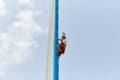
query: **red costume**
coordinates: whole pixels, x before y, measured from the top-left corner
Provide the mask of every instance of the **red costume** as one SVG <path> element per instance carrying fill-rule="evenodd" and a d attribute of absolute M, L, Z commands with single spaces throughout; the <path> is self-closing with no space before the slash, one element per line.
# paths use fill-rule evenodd
<path fill-rule="evenodd" d="M 59 53 L 64 54 L 66 46 L 66 45 L 61 42 L 59 45 Z"/>
<path fill-rule="evenodd" d="M 62 55 L 60 54 L 64 54 L 66 47 L 66 37 L 64 33 L 62 36 L 62 39 L 58 39 L 61 41 L 58 46 L 59 57 Z"/>

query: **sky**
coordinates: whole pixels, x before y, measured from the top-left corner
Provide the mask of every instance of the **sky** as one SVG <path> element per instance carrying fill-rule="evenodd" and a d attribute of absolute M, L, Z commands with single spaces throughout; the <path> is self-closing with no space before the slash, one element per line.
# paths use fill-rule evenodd
<path fill-rule="evenodd" d="M 120 0 L 71 0 L 73 1 L 67 0 L 59 0 L 59 36 L 61 36 L 61 33 L 64 32 L 66 33 L 67 41 L 67 47 L 64 55 L 61 56 L 59 62 L 59 80 L 120 80 L 120 53 L 120 40 L 119 36 L 120 32 L 120 22 L 119 24 L 120 18 L 120 10 L 119 12 L 120 4 Z M 48 35 L 47 31 L 49 22 L 50 12 L 50 0 L 0 0 L 0 80 L 45 80 L 45 71 L 47 43 L 47 39 Z M 51 63 L 51 71 L 52 69 L 53 61 Z"/>

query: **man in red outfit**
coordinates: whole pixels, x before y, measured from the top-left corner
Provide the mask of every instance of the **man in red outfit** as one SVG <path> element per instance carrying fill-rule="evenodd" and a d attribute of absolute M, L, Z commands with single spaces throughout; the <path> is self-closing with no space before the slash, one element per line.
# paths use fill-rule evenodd
<path fill-rule="evenodd" d="M 60 38 L 59 40 L 60 42 L 58 46 L 59 57 L 62 55 L 60 54 L 64 54 L 66 48 L 67 42 L 66 44 L 67 40 L 66 42 L 66 37 L 64 32 L 62 32 L 61 40 Z"/>

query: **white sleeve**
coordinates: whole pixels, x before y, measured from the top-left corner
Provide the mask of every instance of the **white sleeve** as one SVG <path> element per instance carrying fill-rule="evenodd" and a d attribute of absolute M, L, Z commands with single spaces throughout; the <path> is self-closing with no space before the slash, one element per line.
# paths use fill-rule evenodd
<path fill-rule="evenodd" d="M 64 39 L 61 41 L 65 44 L 67 44 L 67 43 L 66 39 Z"/>

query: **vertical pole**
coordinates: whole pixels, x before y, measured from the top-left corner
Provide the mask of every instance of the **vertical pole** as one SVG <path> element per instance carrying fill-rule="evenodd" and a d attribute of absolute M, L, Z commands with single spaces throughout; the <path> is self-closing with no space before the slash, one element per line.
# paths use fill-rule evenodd
<path fill-rule="evenodd" d="M 58 27 L 59 23 L 58 25 L 59 20 L 58 22 L 59 17 L 58 13 L 59 9 L 58 11 L 59 7 L 58 0 L 55 0 L 54 3 L 54 7 L 55 5 L 54 10 L 54 57 L 53 55 L 54 60 L 54 64 L 53 69 L 54 67 L 53 72 L 53 80 L 59 80 L 59 62 L 58 49 L 58 45 L 57 47 L 58 43 Z"/>

